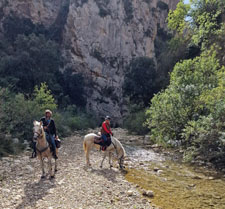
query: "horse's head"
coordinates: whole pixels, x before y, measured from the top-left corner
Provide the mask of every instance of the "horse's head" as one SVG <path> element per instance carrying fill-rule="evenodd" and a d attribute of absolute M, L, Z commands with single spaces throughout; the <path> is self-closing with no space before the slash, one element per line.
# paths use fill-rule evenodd
<path fill-rule="evenodd" d="M 125 168 L 124 164 L 125 156 L 126 158 L 126 153 L 124 148 L 120 142 L 119 140 L 114 137 L 111 138 L 114 145 L 114 147 L 116 151 L 118 161 L 120 169 L 124 169 Z"/>
<path fill-rule="evenodd" d="M 125 168 L 124 164 L 125 156 L 123 154 L 119 159 L 119 165 L 120 169 L 124 169 Z"/>
<path fill-rule="evenodd" d="M 34 136 L 33 134 L 33 139 L 36 140 L 39 138 L 43 137 L 44 132 L 42 126 L 42 122 L 34 121 L 33 124 L 34 125 L 33 130 Z"/>

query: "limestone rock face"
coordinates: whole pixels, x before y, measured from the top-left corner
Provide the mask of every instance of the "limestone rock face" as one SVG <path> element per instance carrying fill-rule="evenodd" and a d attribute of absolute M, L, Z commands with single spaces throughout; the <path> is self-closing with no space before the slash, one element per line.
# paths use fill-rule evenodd
<path fill-rule="evenodd" d="M 77 0 L 2 0 L 0 3 L 0 10 L 4 15 L 0 15 L 0 22 L 3 16 L 9 15 L 12 11 L 21 16 L 30 18 L 35 23 L 41 23 L 48 27 L 55 23 L 62 24 L 58 21 L 60 16 L 67 16 L 63 28 L 62 52 L 68 63 L 66 67 L 72 68 L 75 72 L 79 72 L 83 74 L 86 80 L 87 110 L 96 113 L 101 116 L 110 115 L 113 119 L 119 123 L 122 121 L 122 117 L 126 111 L 127 104 L 122 95 L 122 88 L 126 66 L 133 57 L 146 56 L 155 59 L 155 54 L 154 41 L 157 36 L 157 32 L 159 28 L 166 30 L 166 20 L 169 9 L 174 9 L 179 0 Z M 62 8 L 68 8 L 68 13 L 62 13 Z"/>

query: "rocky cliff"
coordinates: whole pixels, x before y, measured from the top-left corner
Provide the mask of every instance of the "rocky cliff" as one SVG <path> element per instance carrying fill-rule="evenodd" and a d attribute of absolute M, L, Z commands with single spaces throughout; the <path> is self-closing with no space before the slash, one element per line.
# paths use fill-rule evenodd
<path fill-rule="evenodd" d="M 49 28 L 53 26 L 57 29 L 63 55 L 67 61 L 65 67 L 70 67 L 75 72 L 81 72 L 85 77 L 86 82 L 87 108 L 90 112 L 95 112 L 102 116 L 106 115 L 110 115 L 120 123 L 123 115 L 126 111 L 126 103 L 123 98 L 122 94 L 122 90 L 125 68 L 132 58 L 142 56 L 155 57 L 155 40 L 157 36 L 157 32 L 160 29 L 166 30 L 166 20 L 169 9 L 174 9 L 179 0 L 76 0 L 2 0 L 0 3 L 0 21 L 13 12 L 18 16 L 29 18 L 36 24 L 41 24 Z"/>

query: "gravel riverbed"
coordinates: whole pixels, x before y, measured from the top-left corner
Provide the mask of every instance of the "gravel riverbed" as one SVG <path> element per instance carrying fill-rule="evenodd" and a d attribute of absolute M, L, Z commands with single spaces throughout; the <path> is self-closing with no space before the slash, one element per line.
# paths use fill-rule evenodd
<path fill-rule="evenodd" d="M 62 208 L 69 209 L 76 208 L 81 209 L 92 208 L 97 209 L 114 208 L 118 209 L 127 208 L 157 208 L 150 204 L 149 200 L 140 194 L 137 187 L 125 180 L 123 172 L 115 167 L 109 170 L 108 160 L 105 161 L 102 170 L 99 166 L 102 159 L 100 151 L 93 151 L 90 156 L 92 164 L 92 168 L 85 167 L 85 159 L 83 149 L 83 134 L 77 133 L 74 136 L 63 139 L 62 146 L 59 151 L 58 170 L 54 180 L 44 179 L 40 179 L 41 173 L 39 160 L 30 158 L 31 152 L 26 150 L 21 156 L 12 157 L 12 156 L 3 158 L 0 162 L 0 208 L 9 209 L 39 208 L 48 209 Z M 133 140 L 124 131 L 118 129 L 113 131 L 117 138 L 122 140 L 122 143 L 126 142 L 130 143 Z"/>

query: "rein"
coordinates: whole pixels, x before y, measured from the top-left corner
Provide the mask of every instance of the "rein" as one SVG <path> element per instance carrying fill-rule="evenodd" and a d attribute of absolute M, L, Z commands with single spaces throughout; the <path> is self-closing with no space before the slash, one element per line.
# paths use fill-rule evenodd
<path fill-rule="evenodd" d="M 116 146 L 111 139 L 111 142 L 113 145 L 116 151 L 117 156 L 118 158 L 118 151 Z"/>

